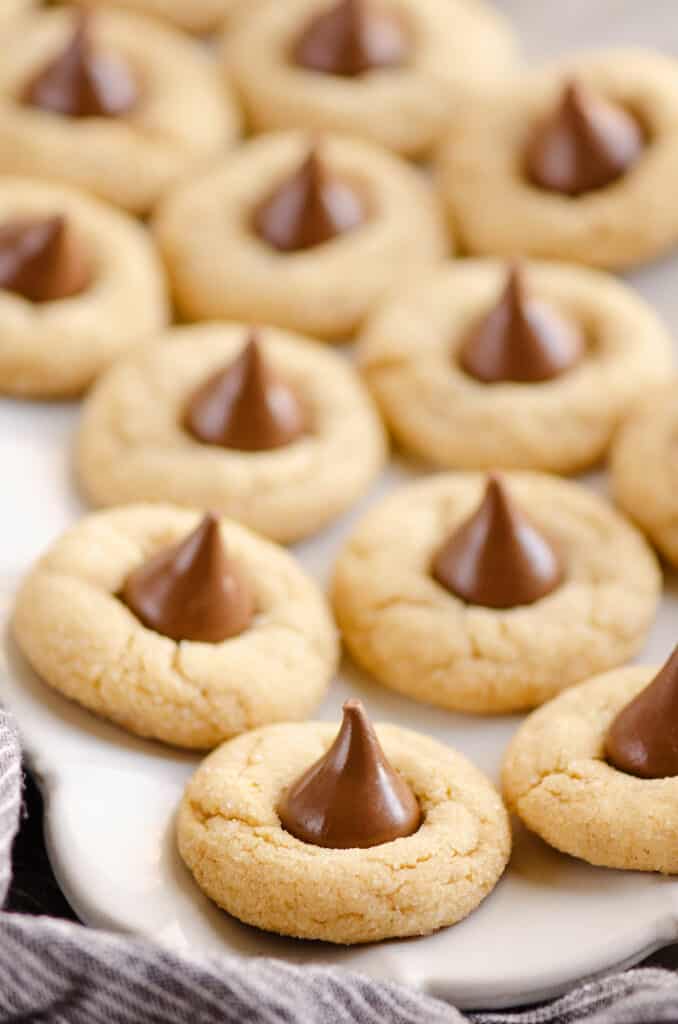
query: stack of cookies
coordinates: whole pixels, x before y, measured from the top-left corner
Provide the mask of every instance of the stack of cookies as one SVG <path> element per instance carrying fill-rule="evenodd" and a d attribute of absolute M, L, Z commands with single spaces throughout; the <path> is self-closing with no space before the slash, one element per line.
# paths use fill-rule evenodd
<path fill-rule="evenodd" d="M 498 883 L 512 853 L 509 809 L 553 846 L 599 866 L 678 873 L 674 835 L 678 787 L 678 653 L 661 668 L 623 667 L 641 651 L 661 597 L 662 571 L 653 547 L 678 566 L 678 423 L 670 332 L 639 294 L 608 272 L 647 263 L 678 245 L 678 63 L 657 54 L 621 50 L 575 56 L 537 71 L 523 68 L 512 28 L 486 0 L 81 0 L 71 6 L 5 0 L 0 28 L 0 393 L 23 400 L 84 398 L 73 458 L 80 492 L 98 510 L 68 530 L 27 574 L 16 599 L 12 630 L 24 654 L 47 685 L 138 736 L 209 754 L 187 787 L 177 818 L 178 849 L 202 890 L 237 919 L 282 934 L 348 944 L 429 933 L 469 915 Z M 308 721 L 336 674 L 341 641 L 357 666 L 405 699 L 485 716 L 531 711 L 506 753 L 502 797 L 473 763 L 443 743 L 392 724 L 374 725 L 357 696 L 345 702 L 341 724 Z M 381 477 L 391 441 L 409 482 L 371 505 L 336 556 L 328 600 L 286 545 L 311 537 L 344 517 Z M 570 477 L 610 457 L 615 506 Z"/>

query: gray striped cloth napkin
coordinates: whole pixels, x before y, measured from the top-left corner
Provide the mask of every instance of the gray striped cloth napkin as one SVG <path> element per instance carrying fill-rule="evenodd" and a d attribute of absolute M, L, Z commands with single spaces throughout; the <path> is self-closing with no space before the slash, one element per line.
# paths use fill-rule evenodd
<path fill-rule="evenodd" d="M 0 1024 L 216 1024 L 222 1022 L 261 1024 L 465 1024 L 597 1024 L 657 1024 L 678 1021 L 678 976 L 660 969 L 639 969 L 611 979 L 588 984 L 552 1005 L 518 1014 L 482 1013 L 465 1017 L 453 1007 L 415 991 L 327 968 L 298 968 L 264 958 L 246 961 L 231 957 L 180 957 L 147 942 L 99 932 L 56 920 L 0 913 Z M 21 802 L 21 768 L 18 738 L 10 718 L 0 710 L 0 906 L 10 882 L 12 841 L 18 825 Z"/>

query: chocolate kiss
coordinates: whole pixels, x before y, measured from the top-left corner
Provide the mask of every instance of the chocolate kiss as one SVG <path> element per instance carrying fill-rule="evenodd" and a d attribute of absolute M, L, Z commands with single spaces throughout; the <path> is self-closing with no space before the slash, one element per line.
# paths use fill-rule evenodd
<path fill-rule="evenodd" d="M 0 288 L 13 292 L 35 303 L 59 300 L 81 293 L 89 285 L 90 275 L 84 255 L 77 244 L 69 235 L 64 217 L 56 216 L 51 218 L 12 221 L 0 226 Z"/>
<path fill-rule="evenodd" d="M 528 298 L 522 271 L 515 266 L 509 273 L 508 279 L 500 299 L 491 311 L 471 333 L 461 349 L 460 362 L 466 372 L 484 383 L 507 382 L 531 383 L 545 381 L 559 376 L 578 362 L 585 348 L 584 339 L 576 326 L 562 318 L 551 306 Z"/>
<path fill-rule="evenodd" d="M 312 150 L 301 166 L 292 176 L 277 187 L 273 192 L 257 209 L 254 216 L 254 229 L 261 238 L 274 248 L 286 253 L 304 250 L 320 245 L 359 226 L 366 219 L 362 200 L 351 187 L 331 177 L 324 168 L 316 152 Z"/>
<path fill-rule="evenodd" d="M 253 597 L 248 586 L 235 565 L 227 557 L 217 518 L 209 513 L 197 528 L 182 542 L 160 552 L 131 574 L 125 582 L 120 597 L 143 624 L 154 631 L 177 641 L 219 643 L 246 630 L 251 623 L 254 613 Z"/>
<path fill-rule="evenodd" d="M 434 578 L 446 589 L 470 604 L 499 609 L 505 609 L 531 604 L 552 592 L 563 580 L 564 570 L 557 552 L 512 501 L 500 479 L 491 474 L 481 505 L 469 519 L 455 531 L 434 558 L 432 570 Z"/>
<path fill-rule="evenodd" d="M 655 779 L 678 776 L 678 646 L 655 678 L 633 701 L 623 708 L 611 725 L 606 738 L 606 758 L 613 766 L 626 773 L 648 779 Z"/>
<path fill-rule="evenodd" d="M 420 807 L 408 784 L 391 766 L 387 760 L 361 702 L 353 698 L 344 704 L 342 725 L 334 742 L 326 754 L 310 767 L 283 795 L 278 811 L 283 827 L 298 839 L 308 844 L 335 849 L 368 848 L 411 835 L 419 828 L 421 821 Z"/>
<path fill-rule="evenodd" d="M 535 132 L 527 151 L 527 172 L 531 180 L 542 188 L 572 196 L 576 196 L 607 186 L 619 178 L 637 162 L 644 147 L 643 131 L 635 118 L 622 108 L 607 101 L 576 82 L 570 82 L 565 88 L 558 108 Z"/>
<path fill-rule="evenodd" d="M 139 97 L 137 85 L 126 63 L 119 59 L 100 55 L 94 52 L 89 33 L 88 17 L 84 14 L 78 20 L 72 37 L 66 48 L 30 81 L 24 92 L 24 103 L 55 114 L 73 117 L 115 117 L 125 114 L 134 107 Z"/>
<path fill-rule="evenodd" d="M 295 48 L 294 58 L 297 65 L 310 70 L 345 77 L 355 77 L 370 70 L 401 65 L 406 57 L 406 42 L 400 25 L 391 17 L 369 11 L 365 0 L 340 0 L 329 10 L 313 18 L 305 29 Z"/>
<path fill-rule="evenodd" d="M 290 444 L 305 432 L 307 425 L 305 413 L 295 394 L 285 383 L 274 376 L 265 364 L 256 334 L 253 333 L 241 354 L 234 363 L 210 377 L 190 399 L 185 418 L 185 426 L 194 437 L 203 442 L 243 451 L 262 451 L 275 449 Z"/>

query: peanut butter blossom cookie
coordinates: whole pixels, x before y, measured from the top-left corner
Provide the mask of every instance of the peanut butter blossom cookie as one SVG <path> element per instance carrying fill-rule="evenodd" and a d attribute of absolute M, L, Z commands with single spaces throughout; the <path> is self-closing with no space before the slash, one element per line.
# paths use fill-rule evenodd
<path fill-rule="evenodd" d="M 372 726 L 359 700 L 346 702 L 341 728 L 318 722 L 269 726 L 223 745 L 204 762 L 188 785 L 178 816 L 178 842 L 181 855 L 201 888 L 217 904 L 243 922 L 284 935 L 347 944 L 426 934 L 465 918 L 489 894 L 501 876 L 510 854 L 511 840 L 507 812 L 490 782 L 459 753 L 418 733 L 391 725 Z"/>
<path fill-rule="evenodd" d="M 159 208 L 154 229 L 173 283 L 176 300 L 184 316 L 194 319 L 228 318 L 270 323 L 329 339 L 342 339 L 353 332 L 383 295 L 444 257 L 448 249 L 442 218 L 431 188 L 413 167 L 367 143 L 338 137 L 323 138 L 315 150 L 305 136 L 282 134 L 254 139 L 216 166 L 176 189 Z"/>
<path fill-rule="evenodd" d="M 77 5 L 90 9 L 115 7 L 159 18 L 187 31 L 199 33 L 209 33 L 221 28 L 226 21 L 229 25 L 232 19 L 242 14 L 250 13 L 252 8 L 261 3 L 263 0 L 74 0 Z"/>
<path fill-rule="evenodd" d="M 129 217 L 99 201 L 66 188 L 32 180 L 0 177 L 0 393 L 31 397 L 64 397 L 79 394 L 119 355 L 166 325 L 169 315 L 163 270 L 145 230 Z"/>
<path fill-rule="evenodd" d="M 569 260 L 603 267 L 620 268 L 648 261 L 678 242 L 678 206 L 669 200 L 678 171 L 678 62 L 650 52 L 621 50 L 589 54 L 525 75 L 493 95 L 470 97 L 451 122 L 449 136 L 442 153 L 439 178 L 454 226 L 469 253 L 499 255 L 522 255 Z"/>
<path fill-rule="evenodd" d="M 253 334 L 242 326 L 217 324 L 176 329 L 127 360 L 118 363 L 100 382 L 85 407 L 79 436 L 77 459 L 80 479 L 87 495 L 95 504 L 110 505 L 137 500 L 162 500 L 217 509 L 275 539 L 289 543 L 319 529 L 351 506 L 382 468 L 387 448 L 379 418 L 353 369 L 341 358 L 302 338 L 269 328 Z"/>
<path fill-rule="evenodd" d="M 628 288 L 599 272 L 562 265 L 536 263 L 510 268 L 491 262 L 467 260 L 441 269 L 400 296 L 393 296 L 369 321 L 360 346 L 360 368 L 392 431 L 406 449 L 442 466 L 469 469 L 502 467 L 574 472 L 595 462 L 605 452 L 615 428 L 633 401 L 671 374 L 671 337 L 651 309 Z"/>
<path fill-rule="evenodd" d="M 439 139 L 469 91 L 489 84 L 512 70 L 516 60 L 515 40 L 506 20 L 480 0 L 285 0 L 269 0 L 225 33 L 224 58 L 227 73 L 235 82 L 250 119 L 257 130 L 299 128 L 313 131 L 330 129 L 361 136 L 404 154 L 413 155 L 427 151 Z"/>
<path fill-rule="evenodd" d="M 322 595 L 287 553 L 235 523 L 164 505 L 137 505 L 92 515 L 67 532 L 30 572 L 18 594 L 13 622 L 14 634 L 24 654 L 46 683 L 75 701 L 132 732 L 182 747 L 208 749 L 229 737 L 264 724 L 305 718 L 323 696 L 337 662 L 337 637 Z"/>
<path fill-rule="evenodd" d="M 20 20 L 3 35 L 3 59 L 0 71 L 0 171 L 58 180 L 81 187 L 133 212 L 146 212 L 168 187 L 198 163 L 224 150 L 237 136 L 240 121 L 234 104 L 218 79 L 208 55 L 203 53 L 199 46 L 157 22 L 122 12 L 102 11 L 90 18 L 63 9 L 37 12 Z"/>
<path fill-rule="evenodd" d="M 678 565 L 678 408 L 675 379 L 671 379 L 667 387 L 648 396 L 624 423 L 615 440 L 610 463 L 613 494 L 620 507 L 638 524 L 664 556 L 674 565 Z"/>
<path fill-rule="evenodd" d="M 383 684 L 421 701 L 456 710 L 489 713 L 516 711 L 539 705 L 561 690 L 595 673 L 627 661 L 641 647 L 659 600 L 661 579 L 656 560 L 641 536 L 604 501 L 582 486 L 544 475 L 526 473 L 486 478 L 473 474 L 441 475 L 401 489 L 369 512 L 338 559 L 333 584 L 334 609 L 346 643 L 355 660 Z"/>
<path fill-rule="evenodd" d="M 675 711 L 678 706 L 678 648 L 660 671 L 644 666 L 616 670 L 589 681 L 562 695 L 529 717 L 515 737 L 507 753 L 503 773 L 505 794 L 512 808 L 530 829 L 556 848 L 598 866 L 678 874 L 678 850 L 675 839 L 678 828 L 678 734 Z"/>

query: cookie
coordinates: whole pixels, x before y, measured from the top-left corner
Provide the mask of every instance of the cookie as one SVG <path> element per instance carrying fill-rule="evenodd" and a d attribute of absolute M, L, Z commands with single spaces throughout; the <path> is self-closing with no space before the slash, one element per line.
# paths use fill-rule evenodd
<path fill-rule="evenodd" d="M 616 502 L 647 535 L 667 560 L 678 567 L 678 466 L 675 443 L 678 432 L 678 404 L 675 398 L 675 381 L 671 380 L 664 389 L 657 389 L 635 408 L 618 433 L 611 452 L 610 467 L 613 494 Z"/>
<path fill-rule="evenodd" d="M 617 425 L 633 401 L 666 378 L 672 367 L 670 335 L 651 309 L 627 287 L 600 272 L 563 265 L 530 263 L 512 275 L 497 262 L 467 260 L 447 266 L 383 305 L 365 326 L 359 351 L 359 365 L 391 431 L 405 449 L 443 467 L 465 469 L 512 468 L 574 473 L 596 462 L 605 452 Z M 573 360 L 566 354 L 577 335 Z"/>
<path fill-rule="evenodd" d="M 346 644 L 356 662 L 385 685 L 420 701 L 454 710 L 487 713 L 515 712 L 539 705 L 564 688 L 631 658 L 641 647 L 656 610 L 662 583 L 656 560 L 641 536 L 603 500 L 578 484 L 535 473 L 506 473 L 502 487 L 478 474 L 440 475 L 401 489 L 370 510 L 354 532 L 336 565 L 332 590 L 335 613 Z"/>
<path fill-rule="evenodd" d="M 33 180 L 5 177 L 0 182 L 0 393 L 23 397 L 46 398 L 74 396 L 82 392 L 116 357 L 167 325 L 169 313 L 163 269 L 144 228 L 123 213 L 74 190 Z"/>
<path fill-rule="evenodd" d="M 234 17 L 248 12 L 262 0 L 193 0 L 189 3 L 184 0 L 75 0 L 75 3 L 88 9 L 99 9 L 116 7 L 155 17 L 168 22 L 181 29 L 195 33 L 211 33 L 221 28 L 225 22 L 230 23 Z"/>
<path fill-rule="evenodd" d="M 4 35 L 4 60 L 0 72 L 0 172 L 46 178 L 77 186 L 138 214 L 149 210 L 163 192 L 197 164 L 223 151 L 239 134 L 239 115 L 234 102 L 220 82 L 210 59 L 199 46 L 153 20 L 123 12 L 103 10 L 83 23 L 68 10 L 57 9 L 31 14 Z M 78 66 L 79 74 L 62 74 L 64 64 Z"/>
<path fill-rule="evenodd" d="M 180 807 L 177 824 L 179 852 L 202 890 L 223 909 L 243 922 L 281 934 L 348 945 L 429 933 L 465 918 L 495 886 L 509 858 L 511 840 L 506 810 L 490 782 L 461 754 L 421 734 L 391 725 L 378 725 L 375 730 L 385 756 L 420 804 L 423 821 L 414 833 L 366 847 L 331 848 L 300 839 L 283 827 L 280 804 L 288 787 L 319 758 L 326 759 L 338 727 L 324 723 L 271 725 L 229 742 L 209 756 L 190 781 Z"/>
<path fill-rule="evenodd" d="M 596 865 L 618 869 L 678 873 L 678 855 L 674 838 L 678 827 L 678 777 L 642 778 L 617 769 L 606 757 L 606 738 L 618 715 L 649 685 L 658 670 L 647 666 L 637 666 L 609 672 L 590 680 L 560 696 L 531 715 L 516 734 L 506 754 L 503 772 L 504 793 L 510 806 L 526 825 L 554 848 Z"/>
<path fill-rule="evenodd" d="M 221 536 L 226 553 L 250 595 L 252 613 L 243 630 L 219 643 L 176 639 L 143 622 L 161 623 L 149 605 L 168 584 L 139 596 L 142 580 L 132 576 L 171 546 L 185 541 L 200 522 L 199 513 L 163 505 L 122 507 L 87 517 L 61 537 L 29 573 L 18 592 L 12 630 L 25 656 L 45 682 L 61 693 L 131 732 L 181 747 L 208 749 L 227 738 L 264 724 L 305 718 L 323 697 L 337 663 L 337 638 L 324 600 L 317 588 L 287 553 L 233 522 L 221 520 Z M 204 607 L 202 590 L 190 596 L 208 618 L 214 601 Z M 136 593 L 135 609 L 145 609 L 143 620 L 130 606 Z M 180 608 L 190 605 L 184 590 Z"/>
<path fill-rule="evenodd" d="M 18 16 L 26 13 L 35 7 L 35 0 L 4 0 L 0 11 L 0 30 L 10 23 L 10 21 Z"/>
<path fill-rule="evenodd" d="M 364 142 L 338 137 L 323 137 L 315 152 L 304 135 L 282 134 L 254 139 L 215 166 L 177 188 L 160 206 L 154 222 L 155 235 L 166 262 L 179 308 L 187 319 L 225 318 L 273 324 L 323 338 L 341 340 L 352 333 L 387 292 L 443 259 L 448 249 L 443 224 L 430 186 L 416 171 L 396 158 Z"/>
<path fill-rule="evenodd" d="M 316 531 L 350 507 L 378 473 L 387 454 L 383 430 L 371 402 L 353 369 L 341 358 L 300 337 L 267 328 L 258 333 L 261 357 L 287 392 L 274 395 L 272 405 L 284 409 L 294 428 L 275 445 L 276 438 L 247 439 L 247 422 L 231 416 L 229 436 L 227 407 L 234 390 L 245 396 L 253 394 L 252 379 L 258 368 L 246 356 L 247 328 L 229 323 L 178 328 L 114 367 L 100 381 L 85 405 L 77 445 L 77 471 L 86 496 L 96 505 L 110 505 L 136 500 L 164 501 L 216 509 L 277 540 L 289 542 Z M 217 377 L 217 421 L 226 435 L 211 435 L 193 398 L 220 373 L 226 373 L 225 387 Z M 297 431 L 291 401 L 299 402 L 303 418 Z M 247 368 L 248 388 L 229 374 L 239 374 Z M 261 429 L 261 414 L 249 417 L 251 429 Z"/>
<path fill-rule="evenodd" d="M 223 52 L 225 69 L 243 100 L 249 120 L 258 132 L 291 128 L 315 131 L 333 130 L 359 136 L 406 155 L 422 155 L 440 139 L 450 118 L 463 106 L 467 93 L 502 78 L 515 67 L 517 46 L 508 22 L 481 0 L 389 0 L 385 2 L 342 0 L 269 0 L 225 33 Z"/>
<path fill-rule="evenodd" d="M 441 150 L 438 179 L 452 222 L 465 250 L 472 254 L 515 257 L 519 255 L 577 262 L 607 268 L 621 268 L 647 262 L 678 241 L 678 205 L 672 202 L 672 184 L 678 171 L 678 64 L 670 58 L 644 51 L 619 50 L 584 54 L 522 76 L 492 96 L 471 96 L 451 122 L 449 136 Z"/>

